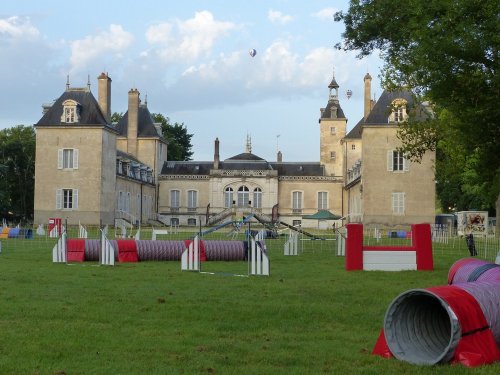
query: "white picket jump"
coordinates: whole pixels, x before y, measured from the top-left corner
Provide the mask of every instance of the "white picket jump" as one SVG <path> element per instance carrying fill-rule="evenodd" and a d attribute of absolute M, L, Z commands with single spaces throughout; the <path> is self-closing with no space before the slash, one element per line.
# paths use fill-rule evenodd
<path fill-rule="evenodd" d="M 345 256 L 345 240 L 347 236 L 347 231 L 343 231 L 339 230 L 337 232 L 337 256 Z"/>
<path fill-rule="evenodd" d="M 80 224 L 79 225 L 79 238 L 87 238 L 88 234 L 86 228 Z"/>
<path fill-rule="evenodd" d="M 53 227 L 51 231 L 50 229 L 49 236 L 51 238 L 55 238 L 59 237 L 58 225 L 57 227 L 57 225 Z"/>
<path fill-rule="evenodd" d="M 290 230 L 289 233 L 288 238 L 285 244 L 284 245 L 284 255 L 288 256 L 289 255 L 295 256 L 298 255 L 298 237 L 297 233 Z"/>
<path fill-rule="evenodd" d="M 168 230 L 154 229 L 152 231 L 152 240 L 156 240 L 157 235 L 167 235 L 169 234 Z"/>
<path fill-rule="evenodd" d="M 181 256 L 181 270 L 194 271 L 200 271 L 199 243 L 199 239 L 197 235 L 186 250 L 184 250 Z"/>
<path fill-rule="evenodd" d="M 101 230 L 101 243 L 100 264 L 103 265 L 110 265 L 114 266 L 115 262 L 115 251 L 111 243 L 107 238 L 105 234 L 105 231 Z"/>
<path fill-rule="evenodd" d="M 252 237 L 251 239 L 250 254 L 250 275 L 264 275 L 269 276 L 269 259 L 267 255 L 261 247 L 260 243 L 256 242 Z"/>
<path fill-rule="evenodd" d="M 66 263 L 67 259 L 66 254 L 67 256 L 66 239 L 66 233 L 64 232 L 57 242 L 53 249 L 53 262 L 56 263 Z"/>

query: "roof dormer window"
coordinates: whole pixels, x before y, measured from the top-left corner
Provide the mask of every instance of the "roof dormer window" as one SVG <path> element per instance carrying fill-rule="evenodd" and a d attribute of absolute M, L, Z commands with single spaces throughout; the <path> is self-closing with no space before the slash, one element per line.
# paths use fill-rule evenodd
<path fill-rule="evenodd" d="M 80 104 L 77 102 L 73 100 L 68 99 L 62 103 L 63 107 L 63 112 L 61 118 L 61 122 L 64 123 L 76 123 L 80 121 Z"/>
<path fill-rule="evenodd" d="M 391 104 L 391 113 L 388 119 L 389 122 L 395 122 L 399 123 L 404 121 L 406 120 L 408 116 L 407 111 L 407 101 L 399 98 L 400 99 L 395 99 Z"/>

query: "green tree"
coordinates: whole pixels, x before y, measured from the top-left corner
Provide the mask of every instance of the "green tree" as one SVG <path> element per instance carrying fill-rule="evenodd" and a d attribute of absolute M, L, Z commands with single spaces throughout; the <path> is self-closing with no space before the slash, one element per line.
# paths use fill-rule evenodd
<path fill-rule="evenodd" d="M 111 123 L 118 123 L 123 116 L 123 114 L 122 112 L 118 113 L 119 112 L 114 112 L 111 116 Z"/>
<path fill-rule="evenodd" d="M 0 184 L 0 213 L 11 217 L 16 220 L 21 220 L 28 221 L 32 219 L 34 207 L 34 182 L 35 160 L 35 145 L 36 139 L 34 127 L 20 125 L 16 127 L 0 130 L 0 175 L 1 179 Z"/>
<path fill-rule="evenodd" d="M 461 194 L 479 196 L 479 201 L 486 201 L 486 206 L 492 208 L 500 195 L 500 127 L 497 122 L 500 117 L 500 78 L 498 74 L 500 42 L 500 14 L 498 10 L 498 0 L 409 0 L 402 6 L 397 6 L 393 0 L 351 0 L 348 11 L 335 13 L 335 20 L 345 22 L 343 41 L 335 46 L 347 50 L 358 50 L 360 58 L 379 50 L 385 63 L 381 73 L 382 82 L 387 89 L 404 87 L 412 89 L 418 99 L 430 101 L 434 106 L 436 118 L 413 132 L 403 128 L 400 135 L 407 150 L 417 159 L 424 148 L 441 147 L 438 153 L 443 162 L 437 162 L 437 178 L 439 183 L 441 170 L 449 161 L 458 159 L 458 150 L 464 160 L 459 165 L 462 170 L 448 168 L 444 173 L 455 174 L 446 177 L 459 184 Z M 449 191 L 447 188 L 437 192 Z"/>
<path fill-rule="evenodd" d="M 180 124 L 176 122 L 172 125 L 169 118 L 159 113 L 153 113 L 152 117 L 156 123 L 161 123 L 161 127 L 163 136 L 168 143 L 167 154 L 168 160 L 177 161 L 185 161 L 192 160 L 191 158 L 193 154 L 191 140 L 194 134 L 189 134 L 183 122 Z"/>

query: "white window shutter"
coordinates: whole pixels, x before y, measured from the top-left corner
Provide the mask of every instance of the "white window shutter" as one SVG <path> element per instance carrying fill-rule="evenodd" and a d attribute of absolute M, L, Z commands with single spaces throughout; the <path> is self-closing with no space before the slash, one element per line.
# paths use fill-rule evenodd
<path fill-rule="evenodd" d="M 78 209 L 78 189 L 73 189 L 73 204 L 72 209 Z"/>
<path fill-rule="evenodd" d="M 387 171 L 393 171 L 393 150 L 389 150 L 387 153 Z"/>
<path fill-rule="evenodd" d="M 407 157 L 403 158 L 403 161 L 404 171 L 409 171 L 410 164 L 410 160 L 409 160 L 405 158 Z"/>
<path fill-rule="evenodd" d="M 56 192 L 56 209 L 62 209 L 62 189 L 57 189 Z"/>
<path fill-rule="evenodd" d="M 57 167 L 58 169 L 62 169 L 63 167 L 63 149 L 58 149 L 58 162 Z"/>
<path fill-rule="evenodd" d="M 79 157 L 79 150 L 77 149 L 73 149 L 73 169 L 78 169 Z"/>

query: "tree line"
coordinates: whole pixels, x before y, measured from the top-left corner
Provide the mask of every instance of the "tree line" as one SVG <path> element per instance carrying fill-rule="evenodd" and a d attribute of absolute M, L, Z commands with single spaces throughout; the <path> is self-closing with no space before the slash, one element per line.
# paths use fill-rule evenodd
<path fill-rule="evenodd" d="M 401 5 L 392 0 L 351 0 L 347 12 L 337 12 L 334 16 L 335 21 L 344 23 L 345 29 L 340 42 L 335 45 L 339 49 L 357 51 L 360 58 L 378 52 L 385 63 L 379 74 L 386 89 L 411 89 L 417 102 L 428 102 L 432 106 L 435 116 L 431 119 L 419 122 L 412 119 L 402 125 L 398 133 L 403 145 L 400 149 L 417 162 L 426 150 L 436 151 L 436 192 L 443 212 L 473 209 L 489 210 L 491 215 L 496 210 L 498 216 L 500 209 L 500 77 L 499 73 L 500 55 L 500 15 L 497 0 L 410 0 Z"/>

